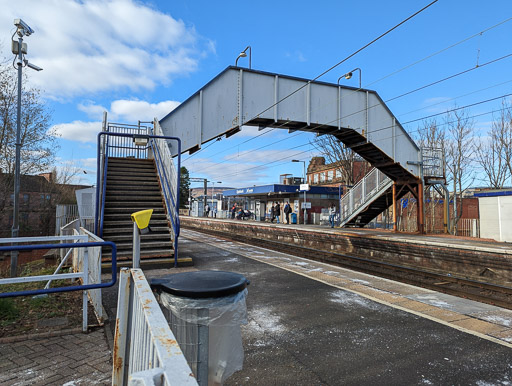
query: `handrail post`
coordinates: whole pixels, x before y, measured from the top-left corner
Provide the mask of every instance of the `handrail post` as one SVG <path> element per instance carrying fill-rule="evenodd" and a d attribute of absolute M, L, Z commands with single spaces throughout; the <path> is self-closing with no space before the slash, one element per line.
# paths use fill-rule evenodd
<path fill-rule="evenodd" d="M 138 228 L 136 223 L 134 220 L 133 225 L 133 248 L 132 252 L 133 258 L 133 268 L 140 268 L 140 236 Z"/>

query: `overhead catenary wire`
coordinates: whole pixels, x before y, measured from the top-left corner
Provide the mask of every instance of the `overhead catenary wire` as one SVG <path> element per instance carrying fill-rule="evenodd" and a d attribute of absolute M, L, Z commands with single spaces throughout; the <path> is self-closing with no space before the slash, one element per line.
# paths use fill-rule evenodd
<path fill-rule="evenodd" d="M 369 42 L 329 68 L 313 79 L 304 85 L 293 91 L 282 98 L 278 101 L 271 105 L 249 120 L 249 121 L 259 116 L 272 108 L 295 94 L 307 86 L 308 84 L 317 80 L 340 65 L 370 46 L 399 27 L 416 16 L 421 13 L 434 4 L 439 0 L 435 0 L 430 3 L 400 22 Z M 241 122 L 240 126 L 243 126 L 243 122 Z"/>
<path fill-rule="evenodd" d="M 440 113 L 430 115 L 409 121 L 403 124 L 407 124 L 423 120 L 429 119 L 433 117 L 442 115 L 446 114 L 470 107 L 483 104 L 492 101 L 504 98 L 512 95 L 512 93 L 506 94 L 496 97 L 484 100 L 467 105 L 459 107 L 454 108 Z M 235 173 L 227 174 L 222 175 L 226 177 L 239 174 L 241 172 L 263 168 L 274 163 L 281 161 L 285 159 L 290 159 L 299 155 L 306 153 L 311 150 L 306 151 L 284 157 L 277 160 L 267 162 L 267 163 L 250 167 L 249 169 L 245 169 L 241 171 Z M 492 111 L 484 113 L 474 115 L 467 118 L 472 118 L 478 116 L 489 114 L 505 110 L 503 109 L 497 109 Z M 291 148 L 293 149 L 309 145 L 312 145 L 308 143 L 301 145 Z M 439 123 L 440 126 L 456 122 L 456 121 Z M 387 129 L 393 126 L 387 126 L 374 131 Z"/>
<path fill-rule="evenodd" d="M 433 82 L 386 100 L 385 103 L 397 99 L 442 82 L 467 73 L 469 72 L 507 58 L 512 57 L 512 53 L 484 63 L 477 67 L 473 67 Z M 491 88 L 497 86 L 495 85 L 482 89 L 476 90 L 476 91 L 459 96 L 437 103 L 426 106 L 420 109 L 401 114 L 400 116 L 406 115 L 412 112 L 420 111 L 449 101 Z M 275 141 L 271 143 L 248 151 L 253 152 L 272 145 L 281 141 Z M 321 127 L 323 125 L 319 125 L 310 130 L 301 131 L 293 136 L 305 134 Z M 367 108 L 349 114 L 339 118 L 340 120 L 359 113 L 365 112 Z M 238 156 L 232 156 L 225 160 L 217 163 L 215 165 L 226 162 L 237 157 Z M 376 104 L 368 107 L 368 109 L 380 106 L 380 104 Z M 512 80 L 504 82 L 497 84 L 499 85 L 505 84 L 512 81 Z M 327 123 L 338 123 L 338 118 L 336 120 Z M 238 145 L 249 142 L 252 138 Z M 206 170 L 212 168 L 212 166 L 206 168 Z M 377 129 L 372 132 L 378 131 L 381 129 Z M 258 136 L 261 136 L 267 133 L 263 133 Z M 396 134 L 395 136 L 400 136 L 400 134 Z M 407 123 L 403 123 L 404 126 Z"/>
<path fill-rule="evenodd" d="M 367 87 L 373 85 L 381 81 L 422 62 L 439 54 L 457 46 L 469 40 L 482 35 L 482 34 L 500 26 L 512 20 L 512 17 L 506 19 L 483 30 L 433 53 L 419 60 L 401 68 L 377 80 L 364 86 Z M 509 54 L 476 66 L 429 84 L 387 100 L 385 102 L 391 101 L 420 90 L 461 75 L 507 58 L 511 56 L 512 54 Z M 247 143 L 271 132 L 281 127 L 285 127 L 289 121 L 283 123 L 277 127 L 268 130 L 239 144 L 216 153 L 216 155 L 220 154 L 240 145 Z M 357 113 L 364 112 L 368 109 L 378 106 L 379 105 L 374 105 L 359 111 L 340 118 L 340 119 L 345 118 Z M 198 151 L 188 157 L 185 161 L 199 153 Z M 300 134 L 306 133 L 305 131 Z"/>

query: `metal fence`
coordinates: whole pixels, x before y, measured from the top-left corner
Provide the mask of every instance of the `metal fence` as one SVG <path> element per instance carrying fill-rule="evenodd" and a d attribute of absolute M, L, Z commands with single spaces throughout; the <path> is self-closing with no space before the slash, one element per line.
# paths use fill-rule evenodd
<path fill-rule="evenodd" d="M 74 220 L 79 218 L 78 205 L 56 205 L 56 227 L 55 234 L 58 235 L 60 234 L 60 229 Z"/>
<path fill-rule="evenodd" d="M 480 238 L 480 228 L 479 219 L 472 219 L 460 218 L 457 224 L 457 235 L 460 236 L 473 237 Z"/>
<path fill-rule="evenodd" d="M 132 137 L 110 136 L 107 140 L 108 144 L 106 150 L 107 157 L 131 158 L 144 159 L 148 159 L 148 146 L 136 146 Z M 144 126 L 138 126 L 123 124 L 109 123 L 107 131 L 111 133 L 115 133 L 130 134 L 138 136 L 144 136 L 148 134 L 148 129 Z"/>
<path fill-rule="evenodd" d="M 198 385 L 177 342 L 141 269 L 129 269 L 125 268 L 120 271 L 118 304 L 114 347 L 112 385 L 132 384 L 143 385 Z"/>
<path fill-rule="evenodd" d="M 0 251 L 23 250 L 33 250 L 65 248 L 70 249 L 52 275 L 25 276 L 5 279 L 0 279 L 0 285 L 33 282 L 48 281 L 44 289 L 7 292 L 0 293 L 0 298 L 7 297 L 40 295 L 58 292 L 64 292 L 78 290 L 83 290 L 83 332 L 87 331 L 88 290 L 111 286 L 116 283 L 116 248 L 113 243 L 101 241 L 86 242 L 89 238 L 88 234 L 69 236 L 5 238 L 0 240 L 0 244 L 13 244 L 28 243 L 28 245 L 20 245 L 0 246 Z M 112 280 L 108 283 L 101 283 L 101 246 L 112 246 Z M 51 281 L 61 279 L 79 279 L 83 285 L 74 285 L 65 287 L 51 288 Z M 80 251 L 73 254 L 73 273 L 59 273 L 72 251 Z M 47 244 L 50 242 L 71 240 L 75 242 L 60 244 Z M 99 300 L 93 304 L 101 304 L 101 294 Z M 89 252 L 90 248 L 92 253 L 90 259 Z M 101 310 L 98 315 L 104 315 Z"/>

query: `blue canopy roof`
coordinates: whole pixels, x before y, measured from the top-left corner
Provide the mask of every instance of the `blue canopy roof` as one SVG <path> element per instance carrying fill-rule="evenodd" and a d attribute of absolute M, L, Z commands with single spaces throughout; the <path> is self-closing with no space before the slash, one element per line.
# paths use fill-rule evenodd
<path fill-rule="evenodd" d="M 284 193 L 289 194 L 293 194 L 301 192 L 298 185 L 292 185 L 273 184 L 269 185 L 257 186 L 235 189 L 227 190 L 223 192 L 223 196 L 252 196 L 274 194 Z M 339 195 L 339 187 L 330 187 L 310 186 L 310 190 L 307 191 L 308 194 L 322 194 Z"/>

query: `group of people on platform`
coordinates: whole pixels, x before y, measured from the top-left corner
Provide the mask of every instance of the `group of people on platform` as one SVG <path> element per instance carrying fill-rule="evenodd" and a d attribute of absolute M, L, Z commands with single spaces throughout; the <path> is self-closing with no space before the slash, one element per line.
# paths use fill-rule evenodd
<path fill-rule="evenodd" d="M 205 217 L 209 217 L 210 215 L 210 206 L 211 205 L 207 204 L 206 205 L 204 208 L 204 215 Z M 212 217 L 216 218 L 217 213 L 217 209 L 215 205 L 212 212 Z"/>
<path fill-rule="evenodd" d="M 278 202 L 274 202 L 269 209 L 270 220 L 272 224 L 276 219 L 276 223 L 280 223 L 281 210 L 281 206 Z M 284 206 L 283 211 L 285 217 L 285 221 L 281 222 L 283 223 L 290 224 L 289 214 L 293 212 L 292 211 L 291 207 L 287 201 Z"/>
<path fill-rule="evenodd" d="M 253 214 L 250 210 L 246 209 L 241 208 L 243 207 L 238 207 L 236 203 L 234 203 L 230 210 L 231 214 L 231 219 L 244 220 L 250 218 Z"/>
<path fill-rule="evenodd" d="M 286 201 L 282 211 L 283 211 L 284 215 L 284 221 L 280 222 L 281 216 L 281 206 L 279 202 L 274 202 L 269 209 L 270 222 L 274 223 L 275 220 L 277 224 L 281 223 L 286 224 L 290 224 L 290 215 L 293 211 L 288 201 Z M 247 209 L 240 208 L 236 203 L 230 208 L 231 215 L 231 219 L 243 220 L 251 217 L 253 213 Z M 329 223 L 332 229 L 334 228 L 337 212 L 335 204 L 331 203 L 329 207 Z M 208 211 L 206 213 L 210 212 L 207 204 Z"/>

